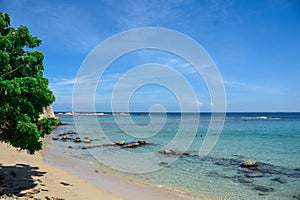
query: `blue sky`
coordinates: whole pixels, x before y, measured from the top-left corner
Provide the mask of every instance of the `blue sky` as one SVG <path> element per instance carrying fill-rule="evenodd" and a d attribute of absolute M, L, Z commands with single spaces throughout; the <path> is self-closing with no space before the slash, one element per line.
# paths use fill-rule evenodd
<path fill-rule="evenodd" d="M 27 25 L 32 34 L 41 38 L 43 42 L 39 49 L 45 53 L 45 76 L 50 80 L 50 87 L 56 95 L 56 101 L 53 108 L 57 111 L 66 111 L 72 109 L 72 93 L 77 72 L 86 57 L 98 44 L 115 34 L 134 28 L 149 27 L 159 27 L 171 29 L 187 35 L 201 44 L 215 62 L 223 79 L 227 98 L 227 111 L 300 111 L 300 62 L 299 58 L 300 46 L 300 2 L 296 0 L 244 1 L 189 0 L 159 1 L 118 1 L 110 0 L 98 1 L 8 0 L 0 0 L 0 10 L 9 13 L 13 19 L 12 26 Z M 96 93 L 96 105 L 97 111 L 109 111 L 112 90 L 122 75 L 136 66 L 148 63 L 158 63 L 171 66 L 184 76 L 189 81 L 197 96 L 197 103 L 202 111 L 209 111 L 211 106 L 211 100 L 204 81 L 184 59 L 166 52 L 150 50 L 143 50 L 125 55 L 112 63 L 99 82 Z M 179 106 L 176 97 L 168 88 L 153 84 L 139 88 L 132 96 L 129 107 L 133 111 L 147 111 L 153 104 L 161 104 L 169 111 L 177 111 Z"/>

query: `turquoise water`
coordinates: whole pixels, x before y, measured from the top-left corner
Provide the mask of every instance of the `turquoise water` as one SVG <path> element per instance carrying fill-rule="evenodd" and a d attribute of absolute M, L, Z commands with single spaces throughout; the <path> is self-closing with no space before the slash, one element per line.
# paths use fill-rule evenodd
<path fill-rule="evenodd" d="M 64 147 L 71 155 L 95 161 L 96 160 L 104 161 L 106 165 L 114 167 L 116 162 L 125 168 L 136 165 L 153 169 L 162 168 L 148 173 L 128 174 L 144 181 L 163 187 L 180 188 L 215 199 L 300 199 L 300 113 L 228 113 L 221 136 L 211 152 L 205 157 L 198 157 L 199 151 L 207 132 L 210 119 L 210 113 L 200 114 L 200 122 L 194 114 L 182 115 L 178 114 L 158 115 L 152 117 L 145 115 L 135 114 L 131 116 L 76 116 L 77 128 L 72 116 L 60 116 L 62 122 L 68 124 L 58 128 L 52 135 L 53 137 L 69 130 L 79 131 L 77 135 L 67 137 L 88 137 L 93 140 L 91 144 L 75 143 L 69 139 L 67 142 L 51 141 L 50 145 L 58 145 Z M 191 138 L 192 143 L 186 151 L 186 155 L 180 157 L 162 154 L 158 151 L 166 149 L 166 145 L 173 140 L 180 127 L 184 127 L 180 132 L 181 136 L 177 138 L 178 144 L 188 144 Z M 123 141 L 132 142 L 143 139 L 150 144 L 133 149 L 102 145 L 112 142 Z M 239 166 L 241 162 L 250 159 L 261 163 L 257 170 L 247 170 Z M 145 162 L 136 163 L 131 154 L 139 154 L 146 155 L 151 152 L 153 157 L 145 157 Z M 98 146 L 88 150 L 82 149 L 83 146 L 94 146 Z M 107 159 L 113 157 L 115 164 L 108 163 Z M 179 154 L 183 148 L 171 148 Z M 98 126 L 92 123 L 95 118 L 100 125 Z M 194 130 L 195 124 L 199 125 L 198 129 Z M 132 119 L 134 124 L 130 123 L 127 119 Z M 124 151 L 130 154 L 124 156 Z M 72 149 L 66 148 L 72 145 Z"/>

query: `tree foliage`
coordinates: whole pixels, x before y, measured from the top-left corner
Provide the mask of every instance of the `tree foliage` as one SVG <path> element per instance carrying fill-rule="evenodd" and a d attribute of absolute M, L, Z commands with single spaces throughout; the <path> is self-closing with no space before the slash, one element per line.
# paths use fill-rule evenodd
<path fill-rule="evenodd" d="M 41 45 L 41 40 L 31 35 L 27 27 L 21 25 L 16 29 L 10 26 L 10 15 L 0 12 L 0 141 L 8 143 L 15 147 L 26 150 L 32 154 L 37 150 L 41 150 L 42 146 L 41 137 L 52 132 L 51 127 L 56 121 L 52 118 L 39 120 L 39 115 L 43 112 L 43 108 L 51 104 L 55 99 L 54 95 L 48 87 L 48 80 L 42 76 L 44 68 L 43 62 L 44 56 L 42 52 L 32 49 Z"/>

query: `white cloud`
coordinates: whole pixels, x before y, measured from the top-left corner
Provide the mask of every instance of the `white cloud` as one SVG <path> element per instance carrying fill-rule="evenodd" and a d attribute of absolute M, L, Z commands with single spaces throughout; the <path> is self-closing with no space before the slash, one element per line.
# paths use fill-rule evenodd
<path fill-rule="evenodd" d="M 131 28 L 150 26 L 156 26 L 159 24 L 161 25 L 177 18 L 176 9 L 181 2 L 182 1 L 158 1 L 160 2 L 154 1 L 126 1 L 126 3 L 121 3 L 121 7 L 119 7 L 122 13 L 121 15 L 113 15 L 112 18 L 114 18 L 121 27 L 126 29 Z M 114 6 L 118 6 L 116 3 Z"/>

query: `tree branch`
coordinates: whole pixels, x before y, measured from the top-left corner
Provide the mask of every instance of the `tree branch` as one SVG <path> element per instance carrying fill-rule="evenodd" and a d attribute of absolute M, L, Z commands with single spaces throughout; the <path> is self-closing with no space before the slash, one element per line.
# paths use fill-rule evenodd
<path fill-rule="evenodd" d="M 5 76 L 14 72 L 25 66 L 26 64 L 25 63 L 16 68 L 0 76 Z"/>

